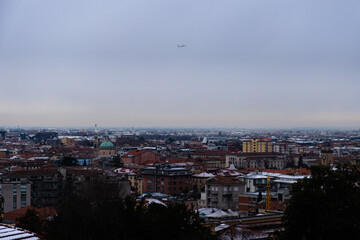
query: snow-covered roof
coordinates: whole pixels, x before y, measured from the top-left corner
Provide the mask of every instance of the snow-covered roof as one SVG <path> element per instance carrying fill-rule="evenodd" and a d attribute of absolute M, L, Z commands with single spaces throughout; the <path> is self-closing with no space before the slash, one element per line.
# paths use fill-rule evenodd
<path fill-rule="evenodd" d="M 267 178 L 267 176 L 273 177 L 277 177 L 283 174 L 278 173 L 266 172 L 252 172 L 248 174 L 244 177 L 249 178 Z"/>
<path fill-rule="evenodd" d="M 245 178 L 256 179 L 266 179 L 267 177 L 268 176 L 256 174 L 250 174 L 252 175 L 249 174 L 245 176 Z"/>
<path fill-rule="evenodd" d="M 280 179 L 285 179 L 298 180 L 302 179 L 306 177 L 305 175 L 278 175 L 280 176 L 276 176 Z"/>
<path fill-rule="evenodd" d="M 47 160 L 50 158 L 48 157 L 30 157 L 32 158 L 28 158 L 28 160 Z"/>
<path fill-rule="evenodd" d="M 208 178 L 210 178 L 216 176 L 210 173 L 204 172 L 201 173 L 192 175 L 194 176 L 193 177 Z"/>
<path fill-rule="evenodd" d="M 157 199 L 153 198 L 148 198 L 145 200 L 149 203 L 147 204 L 159 204 L 167 207 L 167 205 L 163 202 Z"/>
<path fill-rule="evenodd" d="M 201 217 L 214 218 L 232 217 L 238 217 L 238 213 L 233 211 L 229 209 L 226 211 L 220 209 L 214 208 L 201 208 L 197 210 L 199 211 L 198 212 Z"/>
<path fill-rule="evenodd" d="M 14 240 L 18 239 L 27 240 L 38 240 L 40 239 L 36 234 L 26 230 L 5 224 L 0 224 L 0 239 L 9 240 Z"/>
<path fill-rule="evenodd" d="M 130 169 L 126 168 L 118 168 L 114 170 L 112 170 L 116 173 L 120 173 L 134 175 L 136 174 Z"/>
<path fill-rule="evenodd" d="M 228 225 L 223 223 L 215 227 L 215 232 L 217 232 L 227 228 L 231 226 Z"/>
<path fill-rule="evenodd" d="M 274 180 L 274 182 L 278 183 L 293 184 L 297 182 L 296 180 L 288 180 L 276 179 L 278 180 Z"/>
<path fill-rule="evenodd" d="M 218 209 L 213 212 L 209 214 L 207 214 L 207 217 L 214 218 L 219 218 L 226 217 L 228 216 L 227 212 L 224 211 L 220 209 Z"/>

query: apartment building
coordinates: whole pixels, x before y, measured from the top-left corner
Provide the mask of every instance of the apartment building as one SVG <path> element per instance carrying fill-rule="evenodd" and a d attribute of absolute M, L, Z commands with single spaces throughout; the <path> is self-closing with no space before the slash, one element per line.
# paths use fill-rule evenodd
<path fill-rule="evenodd" d="M 241 144 L 243 144 L 243 151 L 244 153 L 259 152 L 272 152 L 272 145 L 271 141 L 268 140 L 270 139 L 250 139 L 247 141 L 245 141 Z"/>
<path fill-rule="evenodd" d="M 245 193 L 246 189 L 245 182 L 241 181 L 237 177 L 219 176 L 215 176 L 207 181 L 205 186 L 206 200 L 206 207 L 211 208 L 229 209 L 234 210 L 238 210 L 238 200 L 239 194 Z"/>
<path fill-rule="evenodd" d="M 4 213 L 8 212 L 27 206 L 31 206 L 31 184 L 27 175 L 22 172 L 9 172 L 11 173 L 6 173 L 1 176 L 0 193 L 3 198 L 4 204 Z"/>
<path fill-rule="evenodd" d="M 180 167 L 170 164 L 154 164 L 153 166 L 149 166 L 142 169 L 141 172 L 143 183 L 143 192 L 159 192 L 169 194 L 178 194 L 185 191 L 192 189 L 192 177 L 193 173 L 188 168 Z"/>

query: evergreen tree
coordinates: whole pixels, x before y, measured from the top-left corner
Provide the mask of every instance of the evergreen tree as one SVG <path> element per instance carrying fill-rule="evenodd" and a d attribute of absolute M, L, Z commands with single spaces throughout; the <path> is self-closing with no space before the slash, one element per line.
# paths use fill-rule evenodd
<path fill-rule="evenodd" d="M 299 169 L 300 168 L 304 167 L 303 158 L 301 155 L 299 158 L 298 165 Z"/>
<path fill-rule="evenodd" d="M 23 217 L 17 219 L 16 227 L 19 227 L 29 231 L 39 234 L 43 233 L 42 232 L 42 222 L 39 216 L 39 213 L 34 209 L 28 209 Z"/>
<path fill-rule="evenodd" d="M 258 194 L 257 202 L 261 202 L 263 198 L 262 199 L 262 194 L 260 190 Z"/>
<path fill-rule="evenodd" d="M 311 178 L 306 178 L 293 185 L 292 197 L 286 210 L 284 218 L 285 231 L 278 235 L 277 239 L 300 239 L 360 239 L 360 171 L 356 168 L 350 168 L 344 167 L 334 171 L 330 167 L 320 166 L 311 168 Z"/>
<path fill-rule="evenodd" d="M 77 160 L 76 158 L 70 157 L 64 157 L 61 161 L 61 165 L 64 166 L 74 166 L 78 165 Z"/>
<path fill-rule="evenodd" d="M 188 210 L 186 204 L 170 204 L 166 206 L 155 204 L 146 205 L 144 201 L 138 201 L 132 197 L 128 197 L 123 200 L 114 197 L 114 189 L 107 188 L 103 185 L 98 185 L 93 188 L 87 188 L 86 193 L 72 194 L 67 194 L 59 207 L 57 216 L 47 225 L 46 239 L 85 239 L 89 240 L 96 239 L 173 239 L 213 239 L 209 229 L 201 225 L 202 221 L 197 213 L 191 210 Z"/>

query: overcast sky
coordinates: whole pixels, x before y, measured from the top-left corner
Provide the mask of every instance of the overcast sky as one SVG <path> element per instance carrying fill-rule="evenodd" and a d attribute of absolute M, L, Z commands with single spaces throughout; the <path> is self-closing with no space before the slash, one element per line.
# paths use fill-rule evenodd
<path fill-rule="evenodd" d="M 96 123 L 101 126 L 219 127 L 360 127 L 360 0 L 303 0 L 299 1 L 279 0 L 183 0 L 95 1 L 1 0 L 0 8 L 0 126 L 92 126 Z M 177 44 L 187 44 L 182 49 Z"/>

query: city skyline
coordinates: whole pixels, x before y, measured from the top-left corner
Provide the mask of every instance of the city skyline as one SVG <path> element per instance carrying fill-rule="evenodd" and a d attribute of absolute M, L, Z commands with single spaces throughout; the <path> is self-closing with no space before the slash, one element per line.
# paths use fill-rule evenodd
<path fill-rule="evenodd" d="M 360 116 L 359 102 L 360 76 L 359 16 L 360 5 L 359 1 L 302 1 L 297 3 L 285 1 L 188 1 L 140 1 L 110 1 L 104 2 L 72 1 L 50 2 L 36 1 L 1 1 L 0 6 L 0 81 L 2 92 L 0 96 L 0 126 L 91 127 L 96 123 L 103 127 L 119 126 L 150 127 L 223 127 L 254 128 L 285 128 L 310 127 L 359 128 Z"/>

